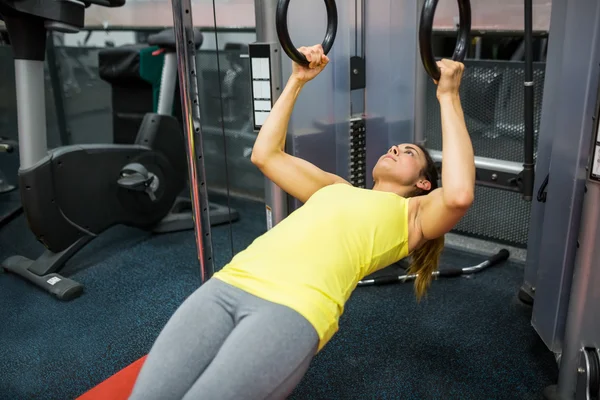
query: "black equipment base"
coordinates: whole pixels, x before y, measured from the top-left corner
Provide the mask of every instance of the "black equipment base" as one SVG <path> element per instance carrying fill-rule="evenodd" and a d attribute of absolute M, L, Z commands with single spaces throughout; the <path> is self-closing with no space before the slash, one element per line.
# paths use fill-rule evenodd
<path fill-rule="evenodd" d="M 66 262 L 95 237 L 85 235 L 63 251 L 56 253 L 46 250 L 41 256 L 34 260 L 18 255 L 10 257 L 2 262 L 1 268 L 18 275 L 54 296 L 60 300 L 67 301 L 75 299 L 83 293 L 84 288 L 82 284 L 58 274 L 54 271 L 60 271 L 64 266 Z M 175 203 L 172 210 L 156 227 L 152 232 L 159 233 L 165 233 L 186 230 L 193 230 L 193 220 L 191 210 L 191 203 L 188 199 L 179 197 Z M 237 220 L 239 216 L 238 211 L 210 202 L 210 211 L 211 227 Z"/>

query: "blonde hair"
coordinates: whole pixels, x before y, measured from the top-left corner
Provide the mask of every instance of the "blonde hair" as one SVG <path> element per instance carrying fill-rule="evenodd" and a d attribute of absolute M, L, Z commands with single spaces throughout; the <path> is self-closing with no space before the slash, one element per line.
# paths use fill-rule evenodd
<path fill-rule="evenodd" d="M 421 246 L 413 251 L 409 268 L 407 274 L 417 274 L 414 284 L 415 294 L 419 302 L 424 297 L 433 279 L 433 273 L 438 270 L 440 256 L 444 248 L 444 235 L 426 242 Z M 419 189 L 409 197 L 413 197 L 425 195 L 438 188 L 438 172 L 435 163 L 426 149 L 422 146 L 418 145 L 425 156 L 427 165 L 421 173 L 431 184 L 430 190 L 426 191 Z"/>
<path fill-rule="evenodd" d="M 428 241 L 412 253 L 410 266 L 407 272 L 409 274 L 418 274 L 414 282 L 415 295 L 419 301 L 424 297 L 433 279 L 433 274 L 438 268 L 440 257 L 445 245 L 444 236 Z"/>

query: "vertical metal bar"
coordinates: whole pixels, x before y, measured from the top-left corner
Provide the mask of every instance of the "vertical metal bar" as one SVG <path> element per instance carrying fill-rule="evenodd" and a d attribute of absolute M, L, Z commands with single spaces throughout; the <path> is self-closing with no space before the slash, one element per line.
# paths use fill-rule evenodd
<path fill-rule="evenodd" d="M 482 45 L 483 38 L 481 36 L 476 38 L 475 49 L 475 56 L 474 58 L 478 60 L 481 59 Z"/>
<path fill-rule="evenodd" d="M 534 174 L 534 90 L 533 61 L 533 21 L 532 0 L 525 0 L 524 15 L 525 15 L 524 26 L 525 71 L 524 94 L 524 125 L 525 129 L 524 136 L 524 161 L 523 166 L 524 168 L 522 177 L 523 181 L 523 199 L 527 201 L 531 201 L 533 196 Z"/>
<path fill-rule="evenodd" d="M 360 0 L 355 0 L 354 3 L 354 46 L 355 50 L 354 55 L 358 57 L 358 28 L 359 24 L 358 19 L 358 1 Z"/>
<path fill-rule="evenodd" d="M 47 43 L 47 63 L 53 95 L 55 111 L 60 138 L 60 145 L 65 146 L 71 144 L 71 133 L 66 122 L 66 118 L 64 102 L 64 95 L 63 82 L 59 72 L 54 41 L 54 34 L 49 32 Z"/>
<path fill-rule="evenodd" d="M 44 61 L 38 60 L 14 59 L 17 109 L 20 170 L 24 170 L 32 167 L 47 155 L 47 132 L 45 98 Z"/>
<path fill-rule="evenodd" d="M 275 23 L 277 0 L 255 0 L 255 13 L 257 42 L 279 44 Z M 287 194 L 283 190 L 265 176 L 265 203 L 267 215 L 267 229 L 271 228 L 288 216 L 289 200 Z M 278 65 L 272 65 L 271 70 L 281 70 L 281 63 Z M 279 93 L 274 91 L 273 96 L 273 103 L 277 100 Z M 275 87 L 281 87 L 282 80 L 278 82 L 272 82 Z M 286 141 L 286 151 L 290 152 L 290 141 Z"/>
<path fill-rule="evenodd" d="M 368 0 L 361 0 L 361 14 L 360 12 L 361 17 L 360 21 L 361 31 L 361 40 L 360 45 L 361 57 L 365 59 L 366 50 L 365 52 L 366 40 L 366 28 L 367 30 L 366 23 L 366 1 Z"/>
<path fill-rule="evenodd" d="M 164 61 L 161 80 L 157 110 L 157 114 L 164 115 L 172 115 L 173 111 L 174 99 L 176 90 L 177 74 L 177 58 L 176 54 L 169 51 L 164 54 Z"/>
<path fill-rule="evenodd" d="M 255 0 L 255 8 L 256 30 L 257 40 L 258 42 L 279 43 L 275 24 L 276 18 L 275 19 L 277 4 L 278 0 Z"/>
<path fill-rule="evenodd" d="M 365 8 L 366 10 L 365 1 L 367 0 L 355 0 L 354 13 L 355 11 L 354 26 L 354 55 L 360 57 L 364 60 L 365 56 Z M 354 89 L 350 91 L 351 101 L 351 107 L 350 112 L 352 116 L 356 116 L 363 115 L 365 111 L 365 102 L 366 90 L 363 88 L 359 89 Z M 361 73 L 366 75 L 366 70 Z"/>
<path fill-rule="evenodd" d="M 426 136 L 425 138 L 427 115 L 427 107 L 426 100 L 427 82 L 428 76 L 422 64 L 420 55 L 419 54 L 420 49 L 419 44 L 418 35 L 415 35 L 415 58 L 416 64 L 415 71 L 416 75 L 415 84 L 415 106 L 414 135 L 413 139 L 416 144 L 426 145 Z M 417 29 L 424 2 L 424 0 L 417 0 L 417 14 L 416 12 Z"/>
<path fill-rule="evenodd" d="M 201 278 L 203 283 L 214 274 L 214 266 L 208 197 L 204 162 L 200 112 L 198 92 L 198 86 L 194 39 L 191 0 L 172 0 L 175 40 L 176 44 L 177 62 L 182 107 L 183 127 L 186 143 L 187 157 L 190 181 L 192 208 L 194 217 L 195 235 L 201 271 Z"/>

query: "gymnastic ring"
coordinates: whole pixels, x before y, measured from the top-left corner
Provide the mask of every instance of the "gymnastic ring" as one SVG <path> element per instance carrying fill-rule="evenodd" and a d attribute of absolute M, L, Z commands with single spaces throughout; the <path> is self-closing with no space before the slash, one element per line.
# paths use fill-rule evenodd
<path fill-rule="evenodd" d="M 438 0 L 425 0 L 421 14 L 419 30 L 419 41 L 420 53 L 423 65 L 427 73 L 435 80 L 439 80 L 441 75 L 433 54 L 432 43 L 432 39 L 433 23 Z M 459 15 L 460 19 L 458 36 L 452 60 L 462 62 L 466 55 L 471 28 L 471 6 L 469 0 L 458 0 Z"/>
<path fill-rule="evenodd" d="M 297 63 L 304 66 L 308 66 L 309 62 L 304 55 L 298 51 L 292 42 L 288 29 L 287 19 L 288 7 L 291 0 L 278 0 L 276 12 L 276 27 L 278 38 L 283 50 L 288 56 L 292 60 Z M 327 11 L 327 29 L 325 37 L 322 43 L 324 54 L 327 55 L 331 49 L 335 40 L 338 24 L 338 17 L 337 8 L 335 0 L 324 0 Z"/>

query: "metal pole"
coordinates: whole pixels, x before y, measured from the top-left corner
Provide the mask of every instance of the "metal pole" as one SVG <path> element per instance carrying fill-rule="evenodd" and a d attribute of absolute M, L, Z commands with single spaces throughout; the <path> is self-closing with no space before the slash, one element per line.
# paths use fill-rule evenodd
<path fill-rule="evenodd" d="M 255 0 L 255 13 L 257 42 L 262 43 L 275 43 L 279 45 L 275 22 L 276 22 L 276 14 L 277 0 Z M 288 196 L 283 190 L 265 176 L 265 202 L 267 213 L 267 229 L 270 229 L 288 216 Z M 273 80 L 279 79 L 279 82 L 272 82 L 276 88 L 282 87 L 281 74 L 273 74 Z M 280 90 L 273 90 L 273 103 L 277 100 Z M 281 65 L 272 65 L 271 70 L 281 70 Z M 289 151 L 289 141 L 286 141 L 286 151 Z"/>
<path fill-rule="evenodd" d="M 427 112 L 426 96 L 428 76 L 422 64 L 421 58 L 419 54 L 420 49 L 419 45 L 418 34 L 415 34 L 415 49 L 416 53 L 415 60 L 416 61 L 415 70 L 416 77 L 415 82 L 415 110 L 414 131 L 414 135 L 413 139 L 415 143 L 425 145 L 426 139 L 425 134 L 426 130 Z M 417 10 L 416 21 L 420 20 L 420 15 L 422 11 L 424 0 L 417 0 Z M 417 30 L 418 28 L 418 22 L 417 23 Z"/>
<path fill-rule="evenodd" d="M 534 158 L 534 86 L 533 63 L 533 11 L 532 0 L 525 0 L 524 13 L 525 17 L 524 24 L 524 37 L 525 62 L 524 103 L 524 123 L 525 129 L 523 175 L 523 199 L 527 201 L 531 201 L 533 196 L 534 176 L 535 165 Z"/>
<path fill-rule="evenodd" d="M 161 80 L 158 105 L 157 110 L 157 114 L 164 115 L 172 115 L 173 111 L 174 99 L 176 90 L 177 74 L 177 57 L 175 53 L 169 51 L 164 54 L 164 61 Z"/>
<path fill-rule="evenodd" d="M 214 264 L 210 225 L 210 215 L 204 162 L 200 111 L 198 93 L 198 86 L 194 39 L 191 0 L 172 0 L 175 40 L 176 44 L 177 62 L 182 108 L 183 130 L 185 136 L 190 183 L 196 242 L 201 271 L 202 283 L 207 280 L 214 274 Z"/>
<path fill-rule="evenodd" d="M 272 42 L 279 43 L 278 40 L 275 22 L 276 22 L 276 17 L 277 0 L 255 0 L 255 10 L 256 28 L 257 42 Z"/>

